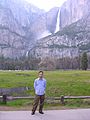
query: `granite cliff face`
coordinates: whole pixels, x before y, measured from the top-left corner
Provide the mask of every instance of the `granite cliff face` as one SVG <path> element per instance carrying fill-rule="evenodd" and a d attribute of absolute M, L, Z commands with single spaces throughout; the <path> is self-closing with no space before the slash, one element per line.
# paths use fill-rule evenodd
<path fill-rule="evenodd" d="M 13 15 L 14 19 L 15 20 L 19 23 L 18 24 L 22 26 L 22 27 L 26 27 L 30 25 L 30 24 L 36 20 L 36 18 L 37 18 L 44 13 L 44 11 L 39 9 L 40 8 L 35 7 L 35 6 L 28 3 L 24 0 L 0 0 L 0 8 L 2 8 L 2 10 L 5 9 L 10 10 Z"/>
<path fill-rule="evenodd" d="M 22 28 L 19 24 L 15 19 L 10 9 L 9 9 L 5 7 L 4 9 L 3 3 L 0 3 L 0 55 L 3 55 L 7 57 L 12 57 L 10 56 L 14 57 L 16 53 L 18 55 L 21 53 L 17 50 L 19 47 L 19 50 L 23 48 L 23 46 L 21 42 L 25 43 L 23 42 L 25 42 L 25 37 L 24 39 L 25 34 L 24 30 Z M 20 52 L 23 54 L 23 51 Z"/>
<path fill-rule="evenodd" d="M 90 53 L 90 14 L 87 15 L 80 20 L 66 27 L 62 30 L 61 31 L 56 33 L 57 34 L 52 35 L 40 40 L 37 44 L 36 46 L 31 53 L 35 54 L 36 57 L 40 57 L 41 55 L 42 59 L 44 57 L 52 57 L 56 58 L 69 57 L 73 57 L 73 58 L 77 56 L 81 53 L 85 51 L 89 53 Z"/>
<path fill-rule="evenodd" d="M 49 12 L 42 14 L 44 15 L 39 16 L 39 18 L 34 22 L 35 23 L 31 25 L 30 31 L 33 33 L 34 33 L 34 37 L 36 40 L 44 37 L 52 34 L 52 32 L 53 34 L 56 28 L 56 24 L 58 11 L 58 8 L 52 8 Z"/>
<path fill-rule="evenodd" d="M 89 49 L 89 38 L 90 28 L 89 26 L 90 22 L 90 18 L 89 16 L 90 12 L 89 8 L 90 4 L 90 0 L 68 0 L 59 8 L 52 8 L 50 11 L 46 12 L 28 3 L 24 0 L 0 0 L 0 56 L 2 55 L 6 57 L 17 58 L 15 57 L 20 57 L 24 55 L 34 54 L 38 57 L 53 56 L 61 57 L 62 56 L 77 56 L 80 52 L 84 51 L 81 49 L 86 49 L 85 43 Z M 59 24 L 59 26 L 60 32 L 59 32 L 55 34 L 57 24 Z M 48 37 L 44 38 L 42 38 L 46 36 L 49 35 Z M 56 22 L 59 21 L 59 23 Z M 84 43 L 82 44 L 79 43 Z"/>
<path fill-rule="evenodd" d="M 89 10 L 89 5 L 90 7 L 89 0 L 67 0 L 62 6 L 60 9 L 60 27 L 61 29 L 67 25 L 69 25 L 77 21 L 83 17 Z"/>
<path fill-rule="evenodd" d="M 58 10 L 58 8 L 55 8 L 51 9 L 47 14 L 45 11 L 38 8 L 33 5 L 32 5 L 28 3 L 24 0 L 0 0 L 0 56 L 2 55 L 6 57 L 13 57 L 13 58 L 22 56 L 27 54 L 28 50 L 32 48 L 34 45 L 36 41 L 34 41 L 50 34 L 54 32 L 56 23 L 57 16 Z"/>
<path fill-rule="evenodd" d="M 90 11 L 89 7 L 90 5 L 90 1 L 88 0 L 67 0 L 60 9 L 60 19 L 59 17 L 60 22 L 59 26 L 61 30 L 55 34 L 52 35 L 42 39 L 39 40 L 41 41 L 38 41 L 35 47 L 31 53 L 35 54 L 36 57 L 40 57 L 41 55 L 41 58 L 48 57 L 60 58 L 65 57 L 75 57 L 81 55 L 79 54 L 85 51 L 89 53 L 90 53 Z"/>
<path fill-rule="evenodd" d="M 30 33 L 29 30 L 30 26 L 35 22 L 38 17 L 44 13 L 44 11 L 39 9 L 32 5 L 28 4 L 23 0 L 0 0 L 0 55 L 4 55 L 6 57 L 11 57 L 16 58 L 14 57 L 19 57 L 26 54 L 27 49 L 28 45 L 29 44 L 31 43 L 31 39 L 30 38 L 32 35 L 31 31 Z M 32 42 L 34 42 L 33 40 Z"/>

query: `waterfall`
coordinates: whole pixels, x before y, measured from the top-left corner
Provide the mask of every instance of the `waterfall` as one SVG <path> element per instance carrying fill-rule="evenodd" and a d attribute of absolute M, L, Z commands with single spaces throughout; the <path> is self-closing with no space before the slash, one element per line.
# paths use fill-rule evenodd
<path fill-rule="evenodd" d="M 29 51 L 26 52 L 26 57 L 28 57 L 28 55 Z"/>
<path fill-rule="evenodd" d="M 60 10 L 59 8 L 57 17 L 56 28 L 55 33 L 59 31 L 60 29 Z"/>

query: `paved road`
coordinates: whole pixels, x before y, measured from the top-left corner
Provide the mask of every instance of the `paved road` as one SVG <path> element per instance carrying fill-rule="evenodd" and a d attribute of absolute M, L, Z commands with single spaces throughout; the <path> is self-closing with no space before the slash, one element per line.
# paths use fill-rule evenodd
<path fill-rule="evenodd" d="M 7 111 L 9 112 L 1 111 L 0 114 L 0 120 L 90 120 L 90 109 L 78 109 L 74 110 L 56 110 L 44 111 L 45 114 L 43 115 L 39 114 L 38 111 L 37 111 L 35 115 L 32 116 L 30 111 Z"/>

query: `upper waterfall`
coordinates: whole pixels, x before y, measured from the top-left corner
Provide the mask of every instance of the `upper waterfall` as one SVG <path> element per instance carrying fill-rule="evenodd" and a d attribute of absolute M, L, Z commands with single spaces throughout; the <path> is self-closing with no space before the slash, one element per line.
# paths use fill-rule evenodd
<path fill-rule="evenodd" d="M 56 28 L 55 33 L 59 31 L 60 29 L 60 10 L 59 8 L 57 17 Z"/>

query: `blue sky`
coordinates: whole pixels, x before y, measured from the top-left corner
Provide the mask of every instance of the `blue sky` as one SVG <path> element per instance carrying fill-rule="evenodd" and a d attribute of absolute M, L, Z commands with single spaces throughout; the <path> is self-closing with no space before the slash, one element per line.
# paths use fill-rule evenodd
<path fill-rule="evenodd" d="M 47 11 L 54 7 L 59 7 L 67 0 L 25 0 L 33 4 L 38 7 L 38 8 L 43 9 Z"/>

